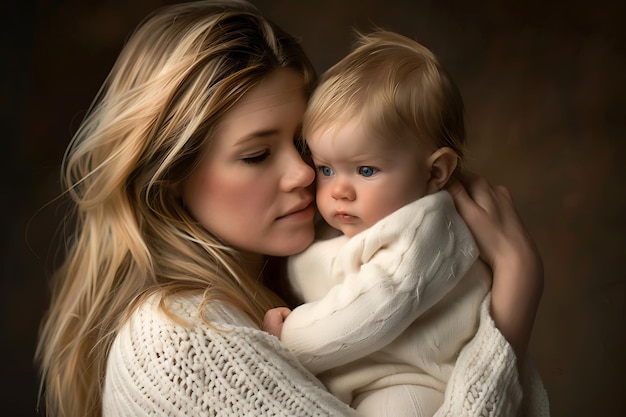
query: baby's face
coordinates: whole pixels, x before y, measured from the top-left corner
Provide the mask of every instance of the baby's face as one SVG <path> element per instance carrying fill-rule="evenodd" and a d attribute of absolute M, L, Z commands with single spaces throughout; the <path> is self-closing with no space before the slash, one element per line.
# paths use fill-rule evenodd
<path fill-rule="evenodd" d="M 430 172 L 426 162 L 430 153 L 416 141 L 401 141 L 394 138 L 382 138 L 356 121 L 351 121 L 332 129 L 318 129 L 307 138 L 307 143 L 311 151 L 316 170 L 317 193 L 316 197 L 318 209 L 328 224 L 350 237 L 368 228 L 384 217 L 403 206 L 425 195 L 427 182 L 430 177 Z"/>

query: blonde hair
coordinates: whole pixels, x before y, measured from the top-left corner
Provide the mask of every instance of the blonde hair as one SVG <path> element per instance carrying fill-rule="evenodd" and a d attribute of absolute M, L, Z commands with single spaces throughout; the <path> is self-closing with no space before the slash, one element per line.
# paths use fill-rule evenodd
<path fill-rule="evenodd" d="M 184 208 L 177 187 L 197 165 L 199 157 L 207 147 L 217 123 L 246 93 L 276 68 L 290 68 L 302 75 L 304 82 L 303 96 L 308 97 L 315 81 L 314 70 L 297 41 L 260 15 L 254 7 L 244 1 L 202 1 L 165 7 L 154 13 L 138 27 L 126 44 L 70 145 L 64 159 L 63 183 L 75 206 L 75 229 L 68 242 L 66 259 L 55 274 L 51 306 L 42 326 L 36 357 L 40 365 L 47 413 L 51 415 L 73 416 L 100 415 L 102 386 L 108 351 L 117 332 L 134 307 L 148 295 L 157 293 L 164 297 L 180 291 L 204 291 L 203 303 L 217 299 L 230 302 L 260 324 L 265 310 L 278 304 L 278 297 L 242 268 L 237 253 L 200 226 Z"/>
<path fill-rule="evenodd" d="M 335 128 L 351 119 L 356 119 L 385 138 L 391 139 L 428 141 L 437 148 L 450 147 L 457 153 L 460 163 L 465 152 L 465 134 L 463 101 L 458 88 L 430 50 L 417 42 L 398 34 L 382 30 L 377 30 L 367 35 L 359 34 L 354 50 L 323 74 L 318 87 L 313 94 L 304 117 L 303 132 L 305 139 L 315 131 Z"/>

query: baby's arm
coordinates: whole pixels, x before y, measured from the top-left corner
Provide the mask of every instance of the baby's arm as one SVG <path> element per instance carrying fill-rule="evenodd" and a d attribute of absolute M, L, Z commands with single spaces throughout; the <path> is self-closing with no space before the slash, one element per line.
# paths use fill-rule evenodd
<path fill-rule="evenodd" d="M 264 329 L 271 334 L 279 338 L 280 338 L 284 322 L 287 317 L 291 312 L 290 308 L 284 307 L 279 307 L 268 310 L 265 314 L 263 324 Z"/>
<path fill-rule="evenodd" d="M 331 277 L 335 284 L 322 298 L 315 298 L 295 309 L 284 323 L 281 339 L 308 369 L 315 373 L 352 361 L 378 350 L 392 341 L 423 312 L 443 297 L 474 262 L 478 254 L 471 234 L 456 211 L 450 196 L 445 192 L 423 198 L 398 210 L 366 231 L 355 236 L 335 254 Z M 317 277 L 305 270 L 299 280 L 307 282 L 315 281 Z"/>

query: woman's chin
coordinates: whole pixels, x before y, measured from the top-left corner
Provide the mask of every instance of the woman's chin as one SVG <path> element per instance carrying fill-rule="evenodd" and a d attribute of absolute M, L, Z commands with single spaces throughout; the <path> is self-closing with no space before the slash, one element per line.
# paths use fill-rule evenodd
<path fill-rule="evenodd" d="M 279 245 L 272 252 L 267 255 L 276 256 L 289 256 L 297 254 L 303 251 L 313 243 L 315 234 L 312 226 L 309 230 L 300 232 L 298 234 L 289 236 Z"/>

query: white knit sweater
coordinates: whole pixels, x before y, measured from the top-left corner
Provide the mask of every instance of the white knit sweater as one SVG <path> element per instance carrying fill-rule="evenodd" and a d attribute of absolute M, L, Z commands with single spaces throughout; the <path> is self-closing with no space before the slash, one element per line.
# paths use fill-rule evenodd
<path fill-rule="evenodd" d="M 351 238 L 343 236 L 317 242 L 308 249 L 289 260 L 289 279 L 295 291 L 306 303 L 293 310 L 284 323 L 281 340 L 296 356 L 305 367 L 317 375 L 330 391 L 349 404 L 353 404 L 359 394 L 396 385 L 427 387 L 443 393 L 460 350 L 474 335 L 478 327 L 480 307 L 491 286 L 491 271 L 478 257 L 478 250 L 469 230 L 456 210 L 448 192 L 440 192 L 420 199 L 399 209 L 368 229 Z M 431 399 L 428 408 L 436 409 L 438 401 Z"/>
<path fill-rule="evenodd" d="M 294 309 L 284 322 L 281 339 L 305 367 L 317 375 L 330 391 L 349 404 L 359 398 L 359 394 L 396 385 L 411 385 L 430 388 L 443 393 L 455 368 L 472 369 L 463 359 L 473 360 L 473 356 L 462 356 L 457 364 L 457 355 L 475 335 L 481 321 L 490 321 L 487 296 L 491 283 L 490 269 L 478 258 L 478 250 L 469 230 L 456 210 L 450 194 L 443 191 L 422 198 L 401 208 L 383 219 L 370 228 L 350 238 L 344 236 L 317 242 L 302 253 L 289 259 L 289 279 L 296 294 L 306 303 Z M 492 399 L 496 415 L 512 415 L 519 404 L 517 394 Z M 496 343 L 481 349 L 490 348 L 496 360 L 506 353 L 498 351 L 504 344 Z M 475 343 L 490 343 L 489 339 L 479 335 Z M 515 365 L 512 361 L 501 365 L 508 367 Z M 542 385 L 537 378 L 531 385 Z"/>
<path fill-rule="evenodd" d="M 210 328 L 197 315 L 200 296 L 174 297 L 168 301 L 169 310 L 189 325 L 177 323 L 160 311 L 157 300 L 153 297 L 138 308 L 116 336 L 108 357 L 103 397 L 103 417 L 185 416 L 355 416 L 355 412 L 327 391 L 320 382 L 300 365 L 292 354 L 274 337 L 255 327 L 251 321 L 234 309 L 218 303 L 211 304 L 204 311 L 205 317 L 221 330 Z"/>
<path fill-rule="evenodd" d="M 293 354 L 274 337 L 259 329 L 243 314 L 230 306 L 215 302 L 205 306 L 202 314 L 214 327 L 207 326 L 197 315 L 201 296 L 188 294 L 169 298 L 167 302 L 170 312 L 180 319 L 175 320 L 161 311 L 154 296 L 137 308 L 116 336 L 109 353 L 103 392 L 103 417 L 144 416 L 355 416 L 356 412 L 327 391 L 321 383 L 299 363 Z M 522 391 L 518 378 L 515 356 L 510 346 L 496 328 L 489 314 L 489 297 L 481 306 L 479 327 L 474 338 L 462 350 L 450 378 L 444 396 L 444 404 L 435 416 L 443 417 L 515 416 L 520 406 Z M 535 400 L 530 401 L 528 416 L 548 416 L 545 394 L 536 374 L 529 374 Z"/>
<path fill-rule="evenodd" d="M 191 324 L 187 326 L 174 322 L 161 311 L 153 298 L 140 306 L 115 338 L 108 359 L 103 397 L 103 417 L 143 416 L 356 416 L 355 412 L 327 391 L 276 338 L 259 329 L 234 309 L 215 303 L 205 307 L 204 314 L 211 322 L 225 331 L 209 328 L 197 316 L 198 297 L 190 296 L 173 300 L 171 310 Z M 481 307 L 480 326 L 475 337 L 462 351 L 457 361 L 464 365 L 455 367 L 445 393 L 444 404 L 435 416 L 444 417 L 515 416 L 520 403 L 522 393 L 515 364 L 515 356 L 510 346 L 495 327 L 489 315 L 489 299 Z M 526 416 L 548 416 L 545 394 L 535 370 L 527 378 L 533 387 Z"/>

